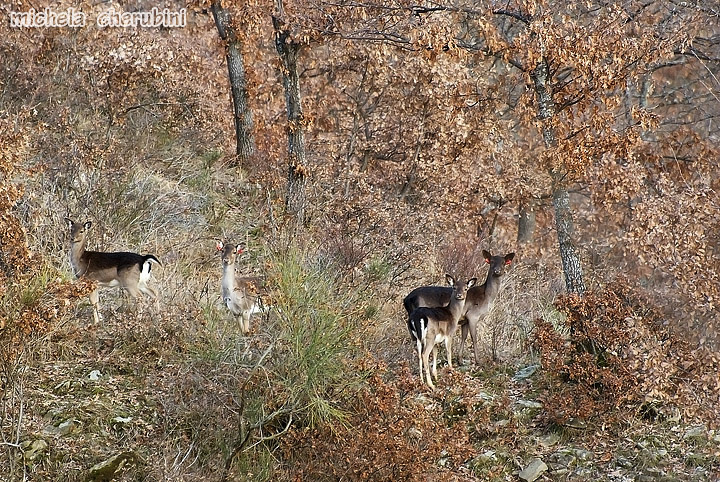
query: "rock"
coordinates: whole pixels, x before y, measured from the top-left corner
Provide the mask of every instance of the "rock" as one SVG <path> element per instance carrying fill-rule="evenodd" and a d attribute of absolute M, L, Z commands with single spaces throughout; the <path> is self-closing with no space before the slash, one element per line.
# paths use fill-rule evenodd
<path fill-rule="evenodd" d="M 544 472 L 548 470 L 547 466 L 540 458 L 536 458 L 526 467 L 517 475 L 522 479 L 528 482 L 532 482 L 539 478 Z"/>
<path fill-rule="evenodd" d="M 88 378 L 92 381 L 96 381 L 100 379 L 101 377 L 101 372 L 98 370 L 92 370 L 88 376 Z"/>
<path fill-rule="evenodd" d="M 687 430 L 683 436 L 683 440 L 699 441 L 703 441 L 706 439 L 707 431 L 704 425 L 692 427 Z"/>
<path fill-rule="evenodd" d="M 476 456 L 469 462 L 468 466 L 472 469 L 478 472 L 483 472 L 486 467 L 492 466 L 499 461 L 503 457 L 499 457 L 497 453 L 493 450 L 488 450 Z"/>
<path fill-rule="evenodd" d="M 438 466 L 442 467 L 446 467 L 448 465 L 449 459 L 449 454 L 446 450 L 442 450 L 440 455 L 440 459 L 438 461 Z"/>
<path fill-rule="evenodd" d="M 133 419 L 132 417 L 123 417 L 119 416 L 111 419 L 111 426 L 116 429 L 120 429 L 125 425 L 129 424 Z"/>
<path fill-rule="evenodd" d="M 594 455 L 594 453 L 583 449 L 577 448 L 573 450 L 573 451 L 578 460 L 584 461 L 588 461 L 593 459 Z"/>
<path fill-rule="evenodd" d="M 493 425 L 497 428 L 500 428 L 508 426 L 510 424 L 510 420 L 508 419 L 497 420 Z"/>
<path fill-rule="evenodd" d="M 478 391 L 480 392 L 477 392 L 476 397 L 484 401 L 494 401 L 495 397 L 495 396 L 487 392 L 482 391 Z"/>
<path fill-rule="evenodd" d="M 90 468 L 87 476 L 86 481 L 91 482 L 110 482 L 120 470 L 128 463 L 136 463 L 139 458 L 135 452 L 127 451 L 116 455 Z"/>
<path fill-rule="evenodd" d="M 573 480 L 580 480 L 584 481 L 589 480 L 593 480 L 592 475 L 595 469 L 591 467 L 579 467 L 572 471 Z"/>
<path fill-rule="evenodd" d="M 42 439 L 38 439 L 31 442 L 29 441 L 23 442 L 21 446 L 23 450 L 24 457 L 27 462 L 31 462 L 36 460 L 49 447 L 46 441 Z"/>
<path fill-rule="evenodd" d="M 577 458 L 572 449 L 564 448 L 550 455 L 547 462 L 551 465 L 553 472 L 554 472 L 560 468 L 568 468 L 572 466 L 576 465 Z"/>
<path fill-rule="evenodd" d="M 644 469 L 644 474 L 640 475 L 639 480 L 651 480 L 656 481 L 662 478 L 666 475 L 664 471 L 658 468 L 649 467 Z"/>
<path fill-rule="evenodd" d="M 524 368 L 517 371 L 513 378 L 514 381 L 519 381 L 527 379 L 531 377 L 538 369 L 540 365 L 534 364 L 535 365 L 530 365 Z"/>
<path fill-rule="evenodd" d="M 515 403 L 522 408 L 533 409 L 540 409 L 544 406 L 539 402 L 538 402 L 530 400 L 519 400 Z"/>
<path fill-rule="evenodd" d="M 51 425 L 47 426 L 43 431 L 44 433 L 52 435 L 63 436 L 71 433 L 77 428 L 77 424 L 73 419 L 69 419 L 64 421 L 57 426 Z"/>
<path fill-rule="evenodd" d="M 550 433 L 550 434 L 544 436 L 539 439 L 539 443 L 545 447 L 550 447 L 559 443 L 560 441 L 560 437 L 558 434 L 554 433 Z"/>
<path fill-rule="evenodd" d="M 480 454 L 477 458 L 477 460 L 481 462 L 494 462 L 498 460 L 498 456 L 497 458 L 496 453 L 494 450 L 488 450 Z"/>
<path fill-rule="evenodd" d="M 587 429 L 587 423 L 584 421 L 580 419 L 576 418 L 569 419 L 565 424 L 566 427 L 572 428 L 580 430 L 584 430 Z"/>

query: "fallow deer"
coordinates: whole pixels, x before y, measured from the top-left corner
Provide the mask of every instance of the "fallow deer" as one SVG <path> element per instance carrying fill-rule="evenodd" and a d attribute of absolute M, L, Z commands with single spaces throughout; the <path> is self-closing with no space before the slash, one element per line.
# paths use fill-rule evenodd
<path fill-rule="evenodd" d="M 475 363 L 479 365 L 479 341 L 477 335 L 477 327 L 479 322 L 490 310 L 499 291 L 501 278 L 505 271 L 506 267 L 512 263 L 515 253 L 510 253 L 504 256 L 492 256 L 490 252 L 483 250 L 483 256 L 486 263 L 490 265 L 488 275 L 484 284 L 475 286 L 468 291 L 460 324 L 461 330 L 461 340 L 459 352 L 459 360 L 462 361 L 466 337 L 469 331 L 472 339 Z M 402 302 L 409 315 L 419 307 L 431 307 L 444 306 L 449 302 L 452 289 L 448 287 L 438 286 L 424 286 L 415 289 L 408 294 Z"/>
<path fill-rule="evenodd" d="M 235 263 L 237 255 L 243 252 L 242 245 L 225 244 L 217 240 L 216 250 L 220 252 L 223 270 L 223 275 L 221 283 L 221 293 L 223 302 L 236 319 L 240 318 L 241 329 L 244 335 L 250 332 L 250 321 L 253 314 L 260 311 L 259 292 L 263 284 L 262 277 L 238 277 L 235 273 Z"/>
<path fill-rule="evenodd" d="M 450 294 L 447 304 L 441 307 L 419 307 L 413 310 L 408 319 L 408 326 L 411 336 L 416 344 L 421 382 L 424 382 L 423 371 L 428 385 L 433 390 L 434 385 L 430 375 L 429 358 L 431 351 L 433 356 L 432 376 L 437 380 L 437 359 L 436 344 L 444 341 L 447 353 L 448 367 L 452 369 L 452 339 L 458 327 L 458 322 L 464 312 L 464 307 L 468 291 L 476 282 L 475 277 L 466 282 L 461 280 L 455 280 L 451 275 L 446 275 L 446 279 L 450 287 Z"/>
<path fill-rule="evenodd" d="M 70 230 L 70 262 L 74 273 L 77 278 L 85 278 L 97 281 L 99 286 L 89 296 L 93 309 L 93 317 L 96 324 L 100 322 L 99 303 L 99 287 L 119 287 L 125 290 L 135 299 L 142 293 L 157 301 L 158 295 L 156 289 L 148 285 L 152 264 L 156 263 L 160 265 L 158 258 L 150 254 L 142 255 L 131 252 L 99 252 L 86 250 L 87 238 L 87 232 L 92 225 L 90 221 L 83 223 L 75 222 L 68 218 L 64 218 Z"/>

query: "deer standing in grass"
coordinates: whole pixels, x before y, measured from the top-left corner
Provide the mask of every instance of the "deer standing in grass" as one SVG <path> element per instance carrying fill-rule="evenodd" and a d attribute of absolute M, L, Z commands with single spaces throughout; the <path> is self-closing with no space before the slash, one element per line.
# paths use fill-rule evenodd
<path fill-rule="evenodd" d="M 446 279 L 450 287 L 450 294 L 448 302 L 445 306 L 437 307 L 419 307 L 410 313 L 408 321 L 408 327 L 411 335 L 416 344 L 421 382 L 424 382 L 423 371 L 428 385 L 431 389 L 434 389 L 429 367 L 429 356 L 432 351 L 433 359 L 432 376 L 437 380 L 437 356 L 436 345 L 441 342 L 445 343 L 449 368 L 452 368 L 452 339 L 458 327 L 459 320 L 463 314 L 468 290 L 475 284 L 476 279 L 472 278 L 466 282 L 461 280 L 455 280 L 451 275 L 446 275 Z"/>
<path fill-rule="evenodd" d="M 119 287 L 127 291 L 133 298 L 137 299 L 141 292 L 155 300 L 159 299 L 156 289 L 147 284 L 150 278 L 151 267 L 153 263 L 161 264 L 158 258 L 150 254 L 142 255 L 130 252 L 99 252 L 86 250 L 87 233 L 92 224 L 89 220 L 84 223 L 78 223 L 68 218 L 64 218 L 70 230 L 70 261 L 73 271 L 77 278 L 85 278 L 97 281 L 99 286 L 89 296 L 93 309 L 93 317 L 96 324 L 100 322 L 99 303 L 99 287 Z"/>
<path fill-rule="evenodd" d="M 512 263 L 515 253 L 510 253 L 504 256 L 493 256 L 490 252 L 483 250 L 483 256 L 486 263 L 490 265 L 486 281 L 481 285 L 476 285 L 468 290 L 464 306 L 463 318 L 460 322 L 461 332 L 461 341 L 459 351 L 459 360 L 462 361 L 467 334 L 470 333 L 473 346 L 475 363 L 479 365 L 479 341 L 477 333 L 477 327 L 479 322 L 491 309 L 499 291 L 502 276 L 505 272 L 505 268 Z M 407 295 L 403 302 L 405 308 L 409 315 L 420 307 L 434 307 L 446 305 L 450 300 L 451 288 L 440 286 L 424 286 L 415 289 Z"/>
<path fill-rule="evenodd" d="M 225 244 L 218 240 L 216 248 L 221 254 L 223 273 L 221 284 L 221 293 L 224 304 L 236 319 L 240 318 L 242 334 L 249 334 L 251 316 L 260 310 L 259 301 L 259 289 L 263 283 L 262 279 L 258 277 L 237 277 L 235 273 L 235 263 L 237 255 L 243 252 L 241 245 Z"/>

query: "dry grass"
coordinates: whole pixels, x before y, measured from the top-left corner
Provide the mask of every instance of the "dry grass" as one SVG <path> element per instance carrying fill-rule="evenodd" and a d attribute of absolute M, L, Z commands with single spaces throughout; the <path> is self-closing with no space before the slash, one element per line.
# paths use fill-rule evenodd
<path fill-rule="evenodd" d="M 154 273 L 163 293 L 161 311 L 143 302 L 141 311 L 115 290 L 104 290 L 101 301 L 105 318 L 101 326 L 92 326 L 90 306 L 84 299 L 21 359 L 24 369 L 16 383 L 22 385 L 24 415 L 16 421 L 25 441 L 45 439 L 51 442 L 41 458 L 24 466 L 34 477 L 69 481 L 84 477 L 90 467 L 119 453 L 132 453 L 137 461 L 126 466 L 116 480 L 220 480 L 224 466 L 250 427 L 264 420 L 263 436 L 283 433 L 287 418 L 275 415 L 281 407 L 272 403 L 294 394 L 309 407 L 311 399 L 292 388 L 303 385 L 277 368 L 294 364 L 287 361 L 292 338 L 285 338 L 278 349 L 278 335 L 292 319 L 305 323 L 317 314 L 293 312 L 298 309 L 323 307 L 333 295 L 332 306 L 348 306 L 353 329 L 345 343 L 383 365 L 383 393 L 371 393 L 379 388 L 370 381 L 368 399 L 393 404 L 405 413 L 396 439 L 366 437 L 374 442 L 413 447 L 419 442 L 433 449 L 427 453 L 426 476 L 467 480 L 502 480 L 533 456 L 555 457 L 562 449 L 524 441 L 541 440 L 549 434 L 533 423 L 537 410 L 513 411 L 517 401 L 537 397 L 535 382 L 511 381 L 515 368 L 534 361 L 525 342 L 534 318 L 559 318 L 551 304 L 561 284 L 552 268 L 516 262 L 506 275 L 495 306 L 483 326 L 483 347 L 488 363 L 458 370 L 442 374 L 437 393 L 425 393 L 418 383 L 401 299 L 414 285 L 410 280 L 394 285 L 382 264 L 360 263 L 360 270 L 337 271 L 338 259 L 326 251 L 310 249 L 296 259 L 295 273 L 282 274 L 280 261 L 289 259 L 272 251 L 285 243 L 267 237 L 278 227 L 261 224 L 253 213 L 268 212 L 264 194 L 257 193 L 243 208 L 227 209 L 221 225 L 209 230 L 206 221 L 188 225 L 165 222 L 158 232 L 133 224 L 117 236 L 107 235 L 109 249 L 124 249 L 124 241 L 141 252 L 156 252 L 165 264 Z M 327 463 L 361 475 L 368 465 L 332 458 L 349 450 L 346 443 L 364 430 L 377 430 L 397 412 L 373 411 L 366 415 L 340 392 L 321 389 L 345 413 L 346 424 L 333 422 L 332 406 L 316 406 L 331 416 L 296 412 L 288 440 L 304 440 L 291 449 L 282 438 L 247 444 L 232 459 L 228 474 L 231 479 L 276 480 L 320 474 Z M 302 295 L 286 286 L 282 316 L 256 317 L 252 336 L 244 338 L 218 301 L 220 265 L 212 240 L 217 234 L 228 239 L 244 237 L 250 249 L 239 268 L 275 279 L 294 279 L 305 270 L 313 289 L 323 288 L 309 301 L 287 306 Z M 30 233 L 30 240 L 56 247 L 48 257 L 66 271 L 65 229 L 61 222 Z M 411 414 L 421 408 L 427 411 L 422 423 L 440 430 L 455 444 L 450 458 L 428 439 L 416 440 L 417 433 L 425 434 Z M 593 450 L 598 440 L 612 442 L 612 435 L 598 428 L 595 440 L 590 433 L 565 434 L 561 445 Z M 693 462 L 672 451 L 672 464 L 717 464 L 706 449 L 695 449 Z M 587 465 L 585 473 L 598 477 L 608 468 L 629 472 L 610 460 Z M 394 473 L 413 461 L 399 457 L 382 463 L 378 473 Z M 650 474 L 664 459 L 651 450 L 643 458 L 643 470 Z M 652 434 L 634 424 L 628 435 L 643 440 Z M 216 185 L 232 181 L 226 172 L 219 170 L 213 174 Z M 621 461 L 627 459 L 630 446 L 621 443 L 616 456 Z M 22 474 L 23 464 L 14 463 L 7 469 L 12 477 Z M 64 423 L 70 423 L 72 431 L 63 435 L 51 433 Z M 303 451 L 328 444 L 323 456 Z M 354 454 L 376 448 L 359 444 L 352 449 Z M 673 469 L 673 473 L 691 474 L 692 468 Z M 154 182 L 159 195 L 166 183 Z M 296 360 L 317 358 L 311 352 Z M 278 359 L 262 358 L 269 352 Z M 90 379 L 96 369 L 100 378 Z M 468 453 L 492 455 L 470 457 Z"/>
<path fill-rule="evenodd" d="M 440 237 L 423 251 L 387 248 L 387 240 L 375 239 L 372 229 L 338 229 L 330 218 L 317 217 L 314 229 L 300 236 L 283 230 L 278 204 L 283 193 L 262 189 L 214 149 L 198 154 L 175 144 L 171 160 L 162 156 L 124 164 L 117 158 L 104 172 L 75 160 L 61 177 L 42 172 L 27 181 L 26 201 L 16 211 L 27 231 L 29 247 L 51 267 L 52 276 L 70 281 L 65 216 L 93 221 L 89 249 L 128 250 L 158 255 L 163 264 L 152 272 L 162 296 L 160 309 L 143 299 L 136 303 L 116 290 L 101 291 L 103 322 L 95 327 L 87 299 L 76 300 L 45 332 L 30 338 L 3 378 L 3 410 L 0 478 L 72 481 L 84 478 L 91 466 L 118 454 L 131 453 L 132 459 L 115 480 L 220 480 L 226 468 L 230 480 L 274 480 L 321 476 L 323 467 L 343 467 L 358 480 L 372 468 L 367 460 L 380 460 L 379 474 L 394 474 L 401 480 L 421 447 L 429 447 L 423 467 L 425 477 L 464 480 L 507 480 L 528 458 L 554 453 L 538 441 L 548 435 L 546 427 L 536 426 L 537 409 L 514 410 L 516 402 L 535 399 L 541 394 L 535 380 L 512 381 L 516 369 L 538 361 L 526 342 L 536 317 L 559 324 L 562 318 L 552 305 L 563 284 L 557 266 L 517 258 L 505 277 L 494 307 L 481 326 L 483 363 L 477 368 L 466 350 L 466 367 L 441 375 L 438 392 L 428 393 L 419 384 L 401 300 L 412 288 L 438 280 L 446 272 L 485 279 L 487 269 L 480 254 L 486 240 L 459 240 L 448 247 Z M 247 275 L 266 275 L 274 289 L 273 310 L 270 315 L 254 317 L 252 336 L 244 337 L 219 301 L 220 261 L 215 250 L 215 239 L 248 246 L 237 268 Z M 641 439 L 654 429 L 673 434 L 674 446 L 689 447 L 689 442 L 678 440 L 678 427 L 644 429 L 635 425 L 612 434 L 600 427 L 567 436 L 562 442 L 595 450 L 596 438 L 609 445 L 615 436 Z M 717 467 L 716 448 L 709 438 L 685 460 L 673 449 L 671 463 Z M 633 474 L 608 460 L 587 469 L 598 480 L 611 469 Z M 36 459 L 22 459 L 30 444 L 41 439 L 49 444 Z M 379 447 L 405 450 L 390 462 L 371 457 Z M 430 435 L 438 429 L 448 443 L 456 443 L 449 457 Z M 368 454 L 365 462 L 333 459 L 349 452 Z M 399 432 L 385 436 L 400 412 Z M 641 462 L 650 469 L 656 453 L 650 452 Z M 633 448 L 629 442 L 620 445 L 622 456 Z M 360 407 L 356 400 L 368 400 L 378 405 Z M 297 446 L 286 446 L 286 433 Z M 691 468 L 673 471 L 685 475 Z"/>

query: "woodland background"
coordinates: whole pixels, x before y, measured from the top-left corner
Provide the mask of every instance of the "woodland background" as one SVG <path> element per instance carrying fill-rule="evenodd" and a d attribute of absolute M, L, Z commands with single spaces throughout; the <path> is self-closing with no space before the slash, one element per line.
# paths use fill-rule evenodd
<path fill-rule="evenodd" d="M 720 3 L 661 0 L 606 2 L 505 1 L 369 2 L 284 0 L 280 2 L 90 2 L 65 0 L 49 3 L 25 1 L 0 2 L 0 244 L 0 480 L 512 480 L 536 458 L 547 464 L 541 480 L 716 480 L 720 477 L 719 380 L 720 218 L 718 187 Z M 441 282 L 444 272 L 485 279 L 481 250 L 518 253 L 483 332 L 484 364 L 442 370 L 437 390 L 429 393 L 419 382 L 401 300 L 413 287 Z M 67 257 L 66 217 L 93 221 L 89 249 L 154 253 L 164 265 L 154 272 L 163 308 L 137 309 L 132 301 L 112 290 L 101 292 L 104 322 L 94 327 L 87 298 L 92 283 L 73 280 Z M 49 7 L 58 11 L 73 7 L 91 15 L 111 7 L 127 11 L 188 8 L 185 28 L 9 28 L 9 12 Z M 246 245 L 238 270 L 267 277 L 272 308 L 254 319 L 252 335 L 244 337 L 220 304 L 216 239 Z M 229 73 L 239 76 L 234 105 Z"/>

